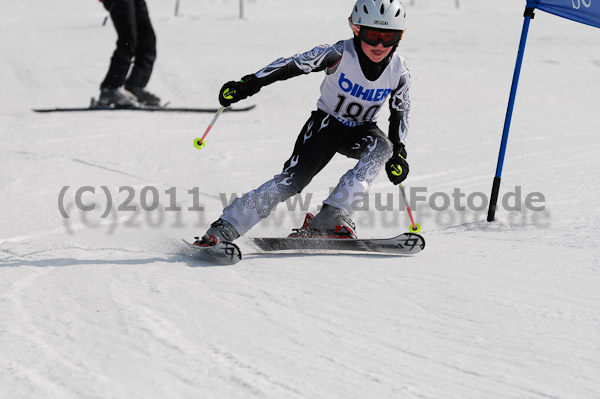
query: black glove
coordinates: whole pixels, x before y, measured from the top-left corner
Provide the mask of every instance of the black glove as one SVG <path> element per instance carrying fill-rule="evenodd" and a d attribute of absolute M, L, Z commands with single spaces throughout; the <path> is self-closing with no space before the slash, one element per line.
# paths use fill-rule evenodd
<path fill-rule="evenodd" d="M 405 148 L 403 144 L 394 145 L 394 150 L 391 158 L 387 162 L 385 166 L 387 174 L 389 179 L 392 183 L 397 185 L 403 182 L 406 178 L 409 172 L 409 166 L 406 160 L 407 154 Z"/>
<path fill-rule="evenodd" d="M 256 76 L 253 74 L 244 76 L 239 82 L 231 81 L 224 84 L 221 89 L 219 95 L 219 103 L 224 106 L 227 107 L 237 102 L 255 94 L 259 91 L 261 87 Z"/>

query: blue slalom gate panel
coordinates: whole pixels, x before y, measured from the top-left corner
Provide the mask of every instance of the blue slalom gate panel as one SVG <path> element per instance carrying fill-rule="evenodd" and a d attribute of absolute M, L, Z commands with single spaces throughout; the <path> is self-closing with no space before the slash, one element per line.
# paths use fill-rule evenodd
<path fill-rule="evenodd" d="M 600 0 L 527 0 L 527 7 L 533 8 L 578 22 L 600 28 Z"/>

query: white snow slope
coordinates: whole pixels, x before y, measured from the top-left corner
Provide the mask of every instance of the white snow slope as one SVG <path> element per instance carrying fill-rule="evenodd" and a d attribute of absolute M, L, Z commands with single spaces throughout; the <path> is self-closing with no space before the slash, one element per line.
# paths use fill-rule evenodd
<path fill-rule="evenodd" d="M 532 22 L 504 169 L 501 196 L 520 190 L 519 206 L 531 192 L 544 197 L 545 211 L 513 210 L 514 196 L 498 211 L 496 223 L 488 223 L 482 202 L 490 193 L 526 1 L 464 0 L 459 10 L 451 0 L 423 0 L 408 8 L 409 29 L 399 48 L 413 74 L 413 110 L 408 148 L 411 173 L 406 186 L 428 191 L 413 209 L 427 241 L 426 250 L 414 257 L 336 254 L 261 254 L 243 237 L 238 241 L 246 259 L 232 267 L 214 267 L 182 256 L 179 238 L 201 234 L 222 209 L 222 198 L 253 189 L 280 171 L 303 124 L 315 106 L 322 74 L 300 77 L 269 86 L 244 103 L 258 105 L 252 112 L 221 115 L 202 152 L 193 148 L 193 139 L 203 133 L 212 114 L 144 114 L 128 112 L 35 115 L 30 108 L 87 105 L 105 74 L 116 36 L 110 23 L 100 26 L 106 13 L 98 2 L 75 0 L 2 2 L 0 29 L 0 398 L 424 398 L 457 399 L 529 398 L 594 399 L 600 397 L 600 225 L 599 188 L 600 30 L 539 12 Z M 237 0 L 183 0 L 179 18 L 173 15 L 175 1 L 148 0 L 158 39 L 158 60 L 149 88 L 176 106 L 216 106 L 217 91 L 224 82 L 254 72 L 278 58 L 351 37 L 346 21 L 353 0 L 246 1 L 245 19 L 239 20 Z M 374 195 L 394 194 L 393 209 L 362 211 L 355 215 L 361 237 L 385 237 L 407 230 L 409 217 L 398 208 L 398 194 L 383 173 L 375 183 Z M 338 156 L 307 186 L 312 212 L 354 161 Z M 248 236 L 283 236 L 302 222 L 304 210 L 280 208 Z M 95 211 L 79 212 L 74 204 L 76 190 L 89 185 L 97 192 L 83 194 L 83 204 L 96 204 Z M 459 189 L 457 209 L 473 203 L 465 210 L 436 210 Z M 114 209 L 126 202 L 128 192 L 119 187 L 132 187 L 134 212 Z M 59 213 L 59 192 L 69 186 L 62 202 L 71 218 Z M 102 187 L 112 194 L 113 208 L 103 219 L 107 201 Z M 161 202 L 153 212 L 140 209 L 151 206 L 153 192 Z M 195 200 L 205 211 L 189 211 Z M 164 210 L 179 203 L 181 212 Z M 385 111 L 379 124 L 387 130 Z"/>

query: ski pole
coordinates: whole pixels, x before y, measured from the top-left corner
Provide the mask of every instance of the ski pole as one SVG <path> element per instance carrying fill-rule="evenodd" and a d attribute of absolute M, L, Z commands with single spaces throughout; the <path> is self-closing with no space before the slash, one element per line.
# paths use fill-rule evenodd
<path fill-rule="evenodd" d="M 205 139 L 208 134 L 212 128 L 214 124 L 218 118 L 225 109 L 225 106 L 221 106 L 213 118 L 202 137 L 194 139 L 194 147 L 197 149 L 201 149 L 206 146 L 205 145 Z"/>
<path fill-rule="evenodd" d="M 409 226 L 409 230 L 411 233 L 415 233 L 419 234 L 421 231 L 421 226 L 415 222 L 413 215 L 411 210 L 405 193 L 405 189 L 403 185 L 399 183 L 399 188 L 401 195 L 402 196 L 409 216 L 411 221 L 411 225 Z"/>

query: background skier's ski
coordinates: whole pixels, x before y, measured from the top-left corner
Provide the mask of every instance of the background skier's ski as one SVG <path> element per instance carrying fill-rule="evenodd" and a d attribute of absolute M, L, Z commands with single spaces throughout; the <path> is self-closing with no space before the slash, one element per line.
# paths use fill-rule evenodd
<path fill-rule="evenodd" d="M 203 108 L 161 107 L 163 106 L 155 107 L 151 106 L 131 107 L 111 107 L 93 106 L 93 105 L 89 107 L 59 108 L 33 109 L 34 112 L 42 113 L 61 112 L 77 112 L 100 111 L 134 111 L 157 112 L 174 112 L 181 113 L 185 112 L 190 113 L 213 113 L 218 111 L 218 108 Z M 257 106 L 255 105 L 249 105 L 251 106 L 239 107 L 230 107 L 225 109 L 224 112 L 242 112 L 251 110 Z"/>

